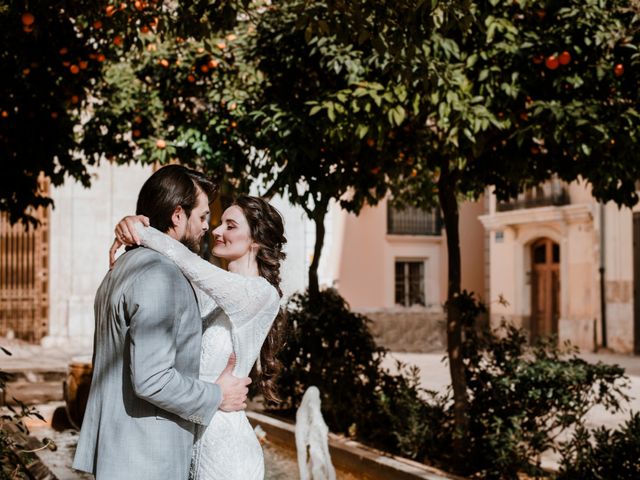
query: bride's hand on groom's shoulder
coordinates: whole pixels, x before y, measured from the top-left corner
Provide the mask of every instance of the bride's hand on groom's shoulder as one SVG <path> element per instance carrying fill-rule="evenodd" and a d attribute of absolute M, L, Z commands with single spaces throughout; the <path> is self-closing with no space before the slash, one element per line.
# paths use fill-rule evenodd
<path fill-rule="evenodd" d="M 111 269 L 115 262 L 115 256 L 118 249 L 123 245 L 127 246 L 140 245 L 140 240 L 135 229 L 136 223 L 141 223 L 146 226 L 150 226 L 149 218 L 143 215 L 131 215 L 123 218 L 115 227 L 115 239 L 109 251 L 109 264 Z"/>

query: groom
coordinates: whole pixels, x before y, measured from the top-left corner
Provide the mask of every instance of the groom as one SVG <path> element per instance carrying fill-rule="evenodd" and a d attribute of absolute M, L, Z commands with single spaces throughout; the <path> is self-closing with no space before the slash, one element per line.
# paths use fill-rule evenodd
<path fill-rule="evenodd" d="M 198 380 L 202 325 L 194 290 L 176 265 L 161 254 L 145 248 L 137 248 L 124 253 L 107 274 L 97 292 L 95 303 L 95 329 L 92 384 L 74 461 L 73 467 L 94 474 L 97 480 L 178 480 L 187 479 L 196 424 L 208 425 L 217 409 L 231 411 L 244 409 L 249 378 L 238 379 L 231 374 L 234 358 L 230 359 L 227 367 L 215 383 Z M 139 195 L 136 213 L 149 217 L 151 225 L 196 251 L 208 226 L 209 204 L 215 192 L 214 185 L 200 173 L 175 164 L 156 171 L 144 184 Z"/>

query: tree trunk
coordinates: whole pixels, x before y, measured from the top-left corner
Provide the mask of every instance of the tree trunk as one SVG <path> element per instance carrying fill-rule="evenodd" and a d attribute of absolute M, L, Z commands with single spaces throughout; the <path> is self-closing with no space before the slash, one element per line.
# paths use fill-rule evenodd
<path fill-rule="evenodd" d="M 456 193 L 456 180 L 447 172 L 442 172 L 438 182 L 438 194 L 446 232 L 448 256 L 448 288 L 446 306 L 447 324 L 447 346 L 454 401 L 454 412 L 455 432 L 454 443 L 455 453 L 463 461 L 466 450 L 469 419 L 469 405 L 466 380 L 462 352 L 462 334 L 461 313 L 457 299 L 461 289 L 461 260 L 459 236 L 459 214 Z"/>
<path fill-rule="evenodd" d="M 313 300 L 318 297 L 319 291 L 318 268 L 325 235 L 325 228 L 324 224 L 327 208 L 319 205 L 313 212 L 312 219 L 315 224 L 315 240 L 313 257 L 308 272 L 309 285 L 308 289 L 310 299 Z"/>

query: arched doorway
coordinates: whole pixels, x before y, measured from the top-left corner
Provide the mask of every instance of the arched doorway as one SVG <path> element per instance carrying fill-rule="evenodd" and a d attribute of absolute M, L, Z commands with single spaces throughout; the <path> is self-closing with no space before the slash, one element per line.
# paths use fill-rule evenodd
<path fill-rule="evenodd" d="M 560 311 L 560 252 L 559 245 L 548 238 L 542 238 L 534 242 L 531 246 L 531 298 L 532 302 L 531 311 L 531 321 L 530 325 L 532 338 L 552 335 L 558 333 L 558 322 Z"/>

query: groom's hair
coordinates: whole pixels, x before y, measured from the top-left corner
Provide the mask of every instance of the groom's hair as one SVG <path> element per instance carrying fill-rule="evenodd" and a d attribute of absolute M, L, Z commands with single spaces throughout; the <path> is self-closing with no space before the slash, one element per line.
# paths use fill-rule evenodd
<path fill-rule="evenodd" d="M 217 190 L 217 185 L 200 172 L 178 165 L 168 165 L 158 170 L 149 177 L 140 190 L 135 214 L 148 216 L 151 226 L 165 233 L 173 226 L 172 219 L 173 212 L 179 206 L 190 216 L 192 209 L 196 206 L 198 194 L 201 190 L 208 196 L 209 202 L 213 201 Z"/>

